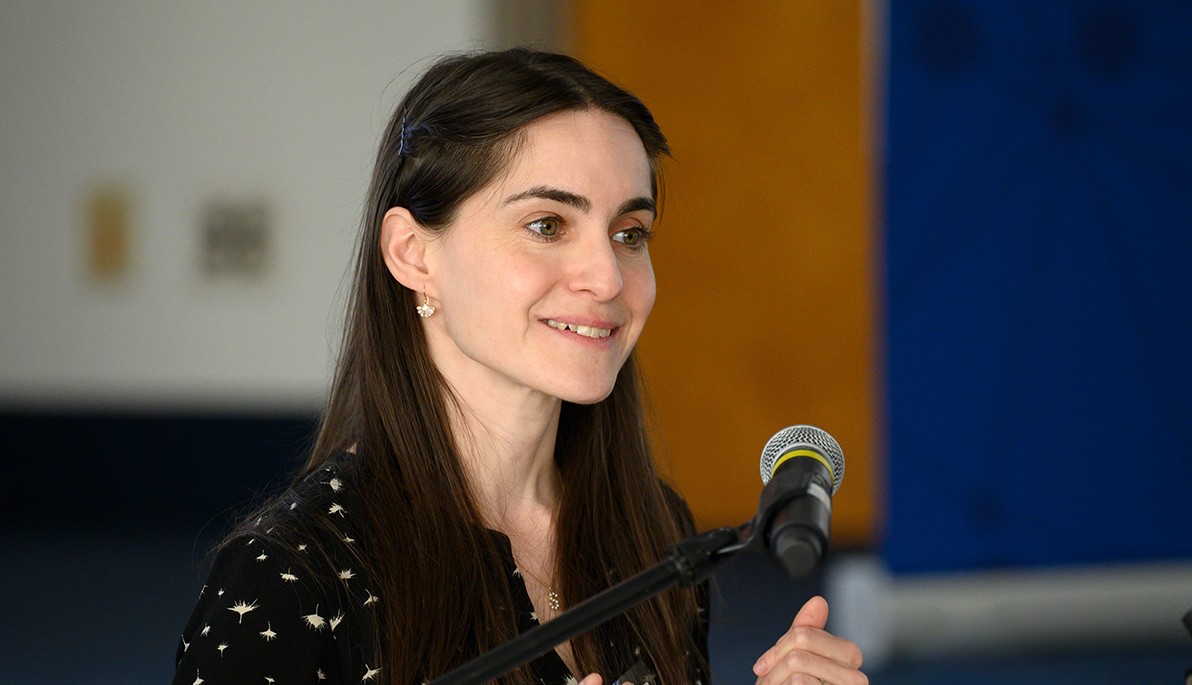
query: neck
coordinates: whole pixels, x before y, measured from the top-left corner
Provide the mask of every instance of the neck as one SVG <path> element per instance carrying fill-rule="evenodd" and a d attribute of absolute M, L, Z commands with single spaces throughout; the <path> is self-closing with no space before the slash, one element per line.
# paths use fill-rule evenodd
<path fill-rule="evenodd" d="M 474 496 L 487 523 L 499 530 L 509 532 L 528 516 L 554 508 L 560 492 L 560 479 L 554 460 L 555 441 L 561 404 L 556 400 L 553 405 L 534 407 L 532 403 L 515 404 L 495 401 L 491 397 L 469 398 L 466 389 L 457 388 L 458 407 L 451 410 L 452 432 Z"/>
<path fill-rule="evenodd" d="M 447 401 L 452 433 L 478 507 L 487 525 L 515 536 L 526 528 L 538 528 L 543 520 L 551 520 L 562 488 L 553 456 L 562 401 L 496 376 L 490 370 L 463 356 L 454 346 L 445 353 L 432 334 L 432 355 L 456 399 Z"/>

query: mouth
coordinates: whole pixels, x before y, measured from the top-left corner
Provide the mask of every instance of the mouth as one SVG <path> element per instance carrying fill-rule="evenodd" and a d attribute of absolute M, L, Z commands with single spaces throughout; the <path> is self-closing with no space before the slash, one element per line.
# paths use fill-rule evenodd
<path fill-rule="evenodd" d="M 612 332 L 613 328 L 602 328 L 594 326 L 576 324 L 554 320 L 555 319 L 548 319 L 544 321 L 548 326 L 561 331 L 569 331 L 579 335 L 595 339 L 606 338 L 610 336 Z"/>

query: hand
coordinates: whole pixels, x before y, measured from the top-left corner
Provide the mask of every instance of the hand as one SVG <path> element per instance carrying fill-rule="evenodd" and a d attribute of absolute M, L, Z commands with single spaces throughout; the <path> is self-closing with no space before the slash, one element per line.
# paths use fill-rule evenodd
<path fill-rule="evenodd" d="M 851 641 L 832 635 L 824 630 L 828 616 L 828 604 L 821 596 L 810 598 L 797 614 L 789 631 L 758 659 L 752 670 L 758 676 L 757 685 L 867 685 L 868 679 L 860 670 L 862 656 L 859 647 Z"/>
<path fill-rule="evenodd" d="M 595 673 L 590 673 L 576 685 L 602 685 L 602 677 Z M 623 685 L 633 685 L 633 683 L 627 682 L 620 684 Z"/>

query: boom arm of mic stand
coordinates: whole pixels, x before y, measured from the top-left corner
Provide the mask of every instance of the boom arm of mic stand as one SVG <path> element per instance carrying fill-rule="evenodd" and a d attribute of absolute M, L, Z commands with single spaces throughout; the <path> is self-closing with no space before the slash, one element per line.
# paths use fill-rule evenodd
<path fill-rule="evenodd" d="M 752 525 L 747 523 L 738 528 L 720 528 L 709 531 L 680 543 L 669 550 L 665 560 L 562 613 L 557 617 L 522 634 L 512 640 L 433 680 L 429 685 L 480 685 L 500 676 L 562 643 L 603 623 L 675 585 L 689 587 L 703 581 L 717 568 L 746 546 L 752 536 Z"/>
<path fill-rule="evenodd" d="M 776 514 L 793 498 L 806 494 L 810 486 L 810 475 L 772 479 L 763 491 L 757 516 L 736 528 L 718 528 L 696 536 L 671 548 L 664 561 L 583 602 L 548 622 L 523 633 L 512 640 L 433 680 L 429 685 L 481 685 L 548 651 L 557 645 L 599 625 L 675 585 L 689 587 L 702 581 L 742 549 L 767 547 L 766 532 Z"/>

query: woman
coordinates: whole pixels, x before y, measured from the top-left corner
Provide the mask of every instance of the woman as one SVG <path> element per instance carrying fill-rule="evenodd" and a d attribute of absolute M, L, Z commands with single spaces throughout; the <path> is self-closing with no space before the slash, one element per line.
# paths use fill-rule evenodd
<path fill-rule="evenodd" d="M 654 302 L 655 286 L 647 245 L 657 213 L 659 160 L 669 149 L 650 113 L 638 100 L 566 56 L 514 50 L 446 58 L 432 66 L 400 103 L 382 139 L 366 208 L 343 344 L 327 410 L 311 457 L 292 488 L 266 505 L 224 543 L 179 647 L 176 683 L 418 683 L 435 677 L 660 560 L 665 549 L 694 532 L 686 505 L 656 476 L 645 437 L 632 350 Z M 585 673 L 584 685 L 617 679 L 685 683 L 706 680 L 706 614 L 696 593 L 676 589 L 512 672 L 502 682 L 564 684 Z M 822 631 L 828 607 L 816 597 L 754 669 L 763 683 L 863 683 L 856 646 Z"/>

